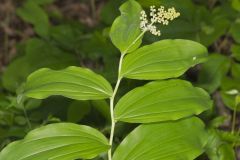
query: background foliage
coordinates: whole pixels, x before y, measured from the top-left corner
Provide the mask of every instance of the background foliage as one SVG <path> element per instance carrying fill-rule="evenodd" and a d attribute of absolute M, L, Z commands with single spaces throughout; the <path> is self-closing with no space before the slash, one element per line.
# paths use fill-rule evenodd
<path fill-rule="evenodd" d="M 0 81 L 0 133 L 1 149 L 12 141 L 23 138 L 27 132 L 35 128 L 49 123 L 70 122 L 89 125 L 99 129 L 108 137 L 110 124 L 109 106 L 105 100 L 83 101 L 75 101 L 60 97 L 51 97 L 45 100 L 25 99 L 25 108 L 17 104 L 18 99 L 16 93 L 20 93 L 28 75 L 39 68 L 46 67 L 53 69 L 61 69 L 71 66 L 81 66 L 88 67 L 103 75 L 113 84 L 116 80 L 116 74 L 119 55 L 118 50 L 114 47 L 109 38 L 109 30 L 113 21 L 120 13 L 118 9 L 124 0 L 115 1 L 87 0 L 69 1 L 55 0 L 32 0 L 16 1 L 3 1 L 0 8 L 1 13 L 0 48 L 1 68 Z M 232 160 L 238 151 L 237 147 L 240 143 L 239 135 L 231 135 L 233 115 L 240 111 L 239 98 L 233 92 L 240 91 L 240 0 L 141 0 L 137 1 L 145 8 L 154 5 L 158 6 L 163 5 L 169 7 L 174 6 L 182 15 L 170 25 L 161 28 L 163 36 L 157 37 L 147 34 L 143 40 L 143 44 L 149 44 L 159 40 L 168 38 L 193 40 L 199 42 L 207 47 L 210 54 L 208 61 L 191 69 L 181 78 L 190 81 L 196 86 L 201 87 L 210 93 L 214 102 L 214 109 L 199 115 L 205 121 L 213 138 L 212 143 L 208 145 L 207 153 L 211 159 Z M 119 143 L 136 126 L 123 123 L 117 125 L 115 144 Z M 147 83 L 143 81 L 123 80 L 124 87 L 120 91 L 119 97 L 134 87 Z M 237 131 L 240 124 L 238 117 L 234 123 Z M 198 159 L 206 159 L 205 155 Z M 232 148 L 233 142 L 236 147 Z"/>

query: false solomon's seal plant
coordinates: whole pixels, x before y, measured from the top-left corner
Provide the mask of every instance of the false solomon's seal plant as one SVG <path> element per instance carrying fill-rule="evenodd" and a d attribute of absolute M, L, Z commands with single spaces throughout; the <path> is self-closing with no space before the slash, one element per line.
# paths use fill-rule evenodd
<path fill-rule="evenodd" d="M 121 54 L 119 63 L 118 78 L 113 88 L 107 80 L 101 76 L 86 68 L 76 67 L 72 66 L 62 70 L 53 70 L 45 68 L 36 71 L 29 76 L 25 85 L 23 93 L 20 96 L 20 102 L 23 97 L 27 97 L 39 99 L 43 99 L 53 95 L 59 95 L 78 100 L 88 100 L 109 99 L 110 104 L 111 126 L 111 131 L 109 139 L 99 131 L 91 127 L 87 126 L 69 123 L 60 123 L 47 125 L 31 131 L 24 139 L 10 144 L 0 153 L 0 160 L 60 160 L 91 159 L 101 155 L 109 160 L 193 160 L 203 153 L 208 139 L 208 135 L 203 122 L 195 116 L 211 108 L 211 101 L 209 95 L 203 90 L 194 86 L 185 80 L 176 79 L 191 67 L 204 61 L 207 55 L 207 49 L 200 44 L 192 41 L 179 39 L 173 40 L 168 39 L 159 41 L 149 45 L 141 46 L 143 35 L 148 31 L 155 35 L 160 35 L 157 25 L 166 25 L 180 15 L 174 8 L 166 9 L 163 7 L 157 8 L 153 6 L 150 9 L 150 18 L 137 2 L 133 0 L 129 0 L 120 7 L 121 14 L 114 22 L 111 28 L 110 35 L 113 44 L 120 50 Z M 115 125 L 119 122 L 135 123 L 139 124 L 113 151 L 112 147 L 114 142 Z M 125 78 L 139 80 L 151 80 L 146 85 L 136 88 L 130 91 L 117 102 L 115 100 L 121 81 Z"/>

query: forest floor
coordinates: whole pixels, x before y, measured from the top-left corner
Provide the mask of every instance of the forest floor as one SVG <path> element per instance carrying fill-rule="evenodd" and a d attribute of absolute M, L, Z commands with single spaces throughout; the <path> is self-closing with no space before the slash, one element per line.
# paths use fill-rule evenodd
<path fill-rule="evenodd" d="M 2 72 L 9 62 L 15 57 L 17 52 L 16 48 L 17 44 L 23 42 L 31 37 L 35 36 L 34 34 L 33 27 L 22 20 L 16 15 L 16 9 L 21 6 L 22 1 L 16 0 L 0 0 L 0 72 Z M 95 27 L 98 23 L 101 9 L 106 2 L 106 0 L 89 0 L 93 2 L 88 3 L 84 2 L 79 2 L 79 0 L 69 0 L 67 1 L 63 0 L 59 0 L 47 7 L 48 10 L 53 10 L 57 8 L 66 18 L 75 20 L 80 22 L 90 27 Z"/>

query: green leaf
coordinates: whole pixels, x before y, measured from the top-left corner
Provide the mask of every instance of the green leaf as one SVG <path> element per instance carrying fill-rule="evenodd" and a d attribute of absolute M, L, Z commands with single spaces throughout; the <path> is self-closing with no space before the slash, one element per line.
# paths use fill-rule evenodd
<path fill-rule="evenodd" d="M 183 40 L 179 39 L 177 40 L 163 40 L 143 47 L 126 56 L 123 61 L 121 76 L 133 79 L 143 79 L 148 80 L 161 79 L 172 78 L 177 77 L 183 74 L 186 70 L 195 65 L 202 62 L 206 59 L 207 53 L 207 49 L 202 45 L 196 42 L 188 40 Z"/>
<path fill-rule="evenodd" d="M 141 34 L 140 25 L 140 13 L 142 9 L 140 5 L 135 1 L 133 0 L 129 0 L 120 7 L 121 14 L 113 23 L 112 28 L 111 26 L 110 36 L 113 43 L 123 54 L 128 53 L 133 51 L 139 47 L 142 41 L 142 38 L 141 38 L 135 42 L 136 38 Z"/>
<path fill-rule="evenodd" d="M 63 70 L 58 70 L 58 71 L 45 68 L 39 70 L 33 73 L 29 76 L 25 86 L 24 93 L 22 93 L 28 97 L 39 99 L 43 99 L 53 95 L 61 95 L 70 98 L 78 100 L 89 100 L 102 99 L 109 98 L 112 94 L 112 88 L 110 84 L 101 76 L 95 73 L 88 69 L 77 67 L 72 66 L 67 68 Z"/>
<path fill-rule="evenodd" d="M 49 23 L 48 16 L 46 12 L 36 3 L 32 1 L 26 1 L 28 2 L 24 3 L 24 6 L 18 9 L 17 10 L 17 14 L 25 21 L 30 23 L 34 25 L 35 30 L 40 36 L 44 36 L 44 37 L 48 35 Z"/>
<path fill-rule="evenodd" d="M 229 70 L 230 66 L 230 60 L 228 57 L 218 54 L 211 54 L 207 62 L 203 64 L 199 74 L 198 81 L 199 86 L 205 89 L 209 92 L 212 93 L 221 85 L 222 78 L 226 75 Z"/>
<path fill-rule="evenodd" d="M 3 160 L 51 160 L 71 160 L 80 158 L 89 159 L 96 157 L 99 154 L 108 150 L 108 142 L 104 135 L 95 129 L 91 128 L 87 126 L 79 125 L 68 123 L 61 123 L 57 124 L 52 124 L 36 129 L 32 131 L 22 140 L 12 143 L 5 148 L 0 154 L 0 159 Z"/>
<path fill-rule="evenodd" d="M 199 114 L 208 109 L 211 108 L 212 103 L 208 94 L 202 89 L 193 87 L 189 82 L 181 80 L 170 80 L 166 81 L 159 81 L 151 82 L 144 86 L 136 88 L 125 95 L 118 103 L 115 108 L 115 116 L 117 121 L 121 121 L 135 123 L 146 123 L 164 121 L 171 120 L 175 120 L 197 114 Z"/>
<path fill-rule="evenodd" d="M 116 150 L 113 157 L 113 160 L 151 160 L 155 159 L 162 160 L 192 160 L 199 156 L 199 155 L 203 153 L 203 148 L 207 141 L 207 136 L 204 129 L 204 124 L 198 118 L 194 117 L 195 118 L 191 118 L 179 121 L 162 123 L 144 124 L 139 126 L 126 137 Z"/>

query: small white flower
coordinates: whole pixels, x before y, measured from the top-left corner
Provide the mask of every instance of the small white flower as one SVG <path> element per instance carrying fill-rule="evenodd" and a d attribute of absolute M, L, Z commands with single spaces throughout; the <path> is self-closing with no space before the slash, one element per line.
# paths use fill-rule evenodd
<path fill-rule="evenodd" d="M 150 9 L 150 22 L 148 21 L 148 17 L 145 11 L 141 11 L 140 21 L 141 19 L 140 26 L 141 30 L 144 31 L 149 31 L 154 35 L 160 36 L 161 34 L 160 30 L 157 29 L 156 24 L 168 25 L 170 21 L 171 21 L 180 16 L 180 14 L 178 11 L 177 13 L 174 7 L 165 10 L 164 6 L 160 6 L 157 10 L 155 6 L 151 6 Z"/>

